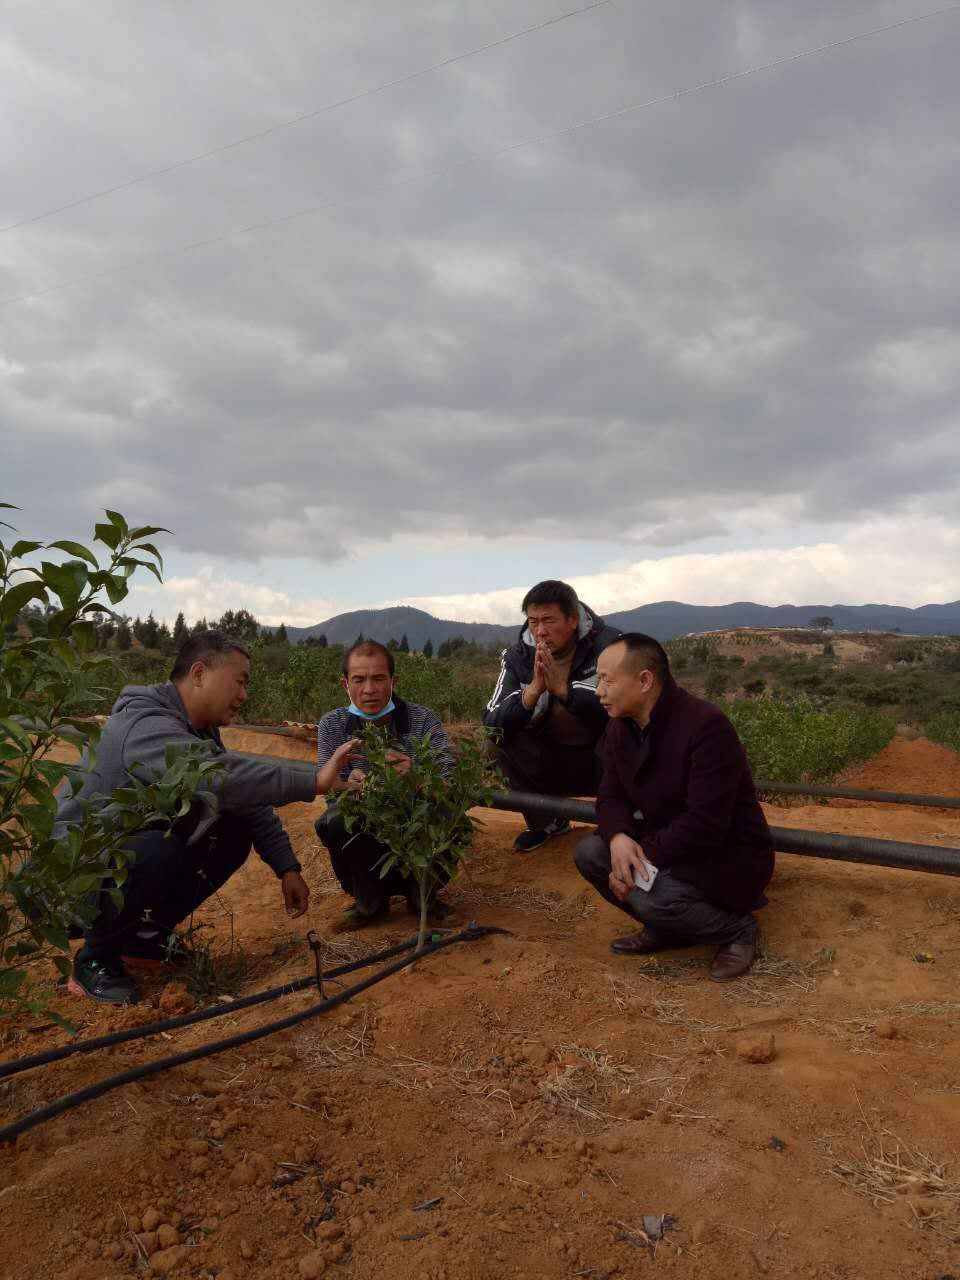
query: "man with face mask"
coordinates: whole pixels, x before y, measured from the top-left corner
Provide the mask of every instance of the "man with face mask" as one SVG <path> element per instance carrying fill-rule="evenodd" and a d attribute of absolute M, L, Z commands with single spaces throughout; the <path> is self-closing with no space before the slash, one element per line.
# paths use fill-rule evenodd
<path fill-rule="evenodd" d="M 359 750 L 358 736 L 369 723 L 383 726 L 396 746 L 389 755 L 393 768 L 403 774 L 411 769 L 410 739 L 428 736 L 449 768 L 452 764 L 452 749 L 435 711 L 403 700 L 395 691 L 395 662 L 393 653 L 378 641 L 360 640 L 344 653 L 342 682 L 349 704 L 325 714 L 318 724 L 318 767 L 328 771 L 332 760 L 340 761 L 328 788 L 328 808 L 315 824 L 317 835 L 330 854 L 332 868 L 343 890 L 356 899 L 341 921 L 341 928 L 357 928 L 383 920 L 388 914 L 392 895 L 404 896 L 411 911 L 419 915 L 419 890 L 415 880 L 394 868 L 381 878 L 379 865 L 389 849 L 363 830 L 348 832 L 335 804 L 337 793 L 361 789 L 370 766 Z M 431 919 L 440 920 L 449 909 L 435 900 L 431 907 Z"/>
<path fill-rule="evenodd" d="M 487 727 L 501 731 L 493 756 L 512 789 L 549 795 L 596 795 L 600 772 L 594 749 L 607 724 L 607 715 L 596 694 L 598 654 L 620 634 L 579 601 L 573 588 L 564 582 L 547 580 L 528 590 L 521 607 L 526 619 L 517 642 L 503 651 L 499 678 L 482 720 Z M 513 847 L 519 852 L 532 852 L 551 838 L 569 830 L 569 823 L 561 820 L 545 823 L 534 814 L 524 814 L 527 829 L 518 836 Z"/>

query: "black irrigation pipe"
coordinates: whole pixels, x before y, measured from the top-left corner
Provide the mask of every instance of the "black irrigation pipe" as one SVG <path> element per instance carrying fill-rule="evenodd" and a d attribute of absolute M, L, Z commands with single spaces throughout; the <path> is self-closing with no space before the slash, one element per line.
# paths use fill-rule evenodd
<path fill-rule="evenodd" d="M 777 851 L 813 857 L 955 876 L 960 876 L 960 849 L 878 839 L 853 835 L 777 827 L 771 827 Z M 596 823 L 595 805 L 591 802 L 520 792 L 500 792 L 493 795 L 490 806 L 499 810 L 531 812 L 546 818 L 559 818 L 588 823 Z"/>
<path fill-rule="evenodd" d="M 757 779 L 754 784 L 759 792 L 869 801 L 875 803 L 886 803 L 939 808 L 960 809 L 960 798 L 930 795 L 832 787 L 827 785 L 815 784 L 784 783 Z"/>
<path fill-rule="evenodd" d="M 16 1060 L 0 1063 L 0 1079 L 12 1076 L 32 1068 L 47 1065 L 77 1054 L 92 1052 L 127 1042 L 160 1034 L 232 1013 L 316 985 L 316 976 L 305 977 L 291 980 L 279 986 L 219 1005 L 94 1038 L 78 1041 Z M 409 940 L 374 954 L 324 972 L 324 980 L 336 978 L 394 957 L 416 946 L 417 940 L 416 935 Z"/>
<path fill-rule="evenodd" d="M 754 784 L 759 792 L 841 799 L 937 808 L 960 809 L 960 796 L 940 796 L 923 793 L 906 793 L 839 787 L 822 784 L 789 783 L 757 779 Z M 268 760 L 273 763 L 313 768 L 307 761 L 260 755 L 256 753 L 235 752 L 243 757 L 254 760 Z M 286 736 L 296 737 L 295 731 L 256 726 L 239 726 L 253 732 L 272 733 L 282 733 Z"/>
<path fill-rule="evenodd" d="M 790 828 L 771 827 L 777 850 L 784 853 L 939 874 L 960 876 L 960 849 Z M 492 808 L 514 812 L 527 812 L 547 818 L 561 818 L 591 824 L 596 824 L 595 805 L 591 802 L 525 792 L 495 792 L 490 802 Z M 314 766 L 306 762 L 239 752 L 249 759 L 314 770 Z M 897 793 L 869 792 L 861 794 L 867 798 L 877 800 Z M 758 783 L 762 789 L 775 789 L 775 784 Z M 947 798 L 927 797 L 937 801 Z"/>
<path fill-rule="evenodd" d="M 460 932 L 426 944 L 422 950 L 406 955 L 352 987 L 294 1014 L 252 1030 L 133 1068 L 63 1097 L 22 1117 L 18 1120 L 0 1129 L 0 1144 L 12 1142 L 22 1134 L 55 1117 L 124 1085 L 194 1061 L 249 1044 L 279 1031 L 289 1029 L 344 1003 L 415 962 L 457 943 L 476 940 L 489 934 L 508 932 L 502 929 L 470 923 Z"/>

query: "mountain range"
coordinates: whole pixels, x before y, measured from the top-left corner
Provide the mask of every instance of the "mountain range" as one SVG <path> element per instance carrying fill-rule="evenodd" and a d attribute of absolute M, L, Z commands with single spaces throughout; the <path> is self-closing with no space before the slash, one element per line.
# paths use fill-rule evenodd
<path fill-rule="evenodd" d="M 688 634 L 742 627 L 806 627 L 816 617 L 830 617 L 836 630 L 899 632 L 916 635 L 960 634 L 960 600 L 949 603 L 912 608 L 879 604 L 860 605 L 824 604 L 765 606 L 746 601 L 717 606 L 699 606 L 669 600 L 607 614 L 605 620 L 622 631 L 633 630 L 647 632 L 663 642 Z M 442 641 L 459 637 L 484 645 L 505 643 L 517 637 L 521 623 L 510 626 L 441 619 L 417 608 L 402 606 L 346 612 L 308 627 L 286 626 L 288 637 L 295 644 L 309 637 L 326 636 L 329 643 L 351 644 L 359 634 L 385 643 L 391 639 L 399 641 L 406 635 L 411 650 L 422 649 L 428 638 L 436 649 Z"/>

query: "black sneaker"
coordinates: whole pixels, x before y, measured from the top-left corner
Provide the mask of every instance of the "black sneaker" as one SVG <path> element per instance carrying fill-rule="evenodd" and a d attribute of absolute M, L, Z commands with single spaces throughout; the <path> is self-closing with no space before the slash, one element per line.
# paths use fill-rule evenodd
<path fill-rule="evenodd" d="M 166 965 L 185 964 L 189 958 L 189 953 L 179 936 L 172 932 L 142 929 L 126 938 L 122 946 L 121 961 L 127 968 L 154 969 Z"/>
<path fill-rule="evenodd" d="M 515 839 L 513 847 L 515 851 L 526 853 L 538 849 L 552 838 L 570 831 L 571 825 L 567 819 L 556 819 L 547 824 L 544 828 L 524 831 Z"/>
<path fill-rule="evenodd" d="M 74 960 L 73 973 L 67 984 L 68 990 L 75 995 L 87 997 L 102 1003 L 121 1005 L 135 1003 L 138 998 L 137 989 L 132 979 L 119 961 L 82 960 L 78 957 Z"/>

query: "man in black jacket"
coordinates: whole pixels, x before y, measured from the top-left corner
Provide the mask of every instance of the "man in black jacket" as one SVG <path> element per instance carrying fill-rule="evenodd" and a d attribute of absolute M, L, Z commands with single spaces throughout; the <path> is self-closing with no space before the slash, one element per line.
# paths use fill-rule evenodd
<path fill-rule="evenodd" d="M 493 754 L 513 789 L 551 795 L 595 795 L 600 775 L 594 747 L 606 727 L 607 715 L 597 698 L 597 655 L 620 634 L 579 601 L 572 586 L 550 579 L 531 588 L 521 604 L 527 620 L 516 643 L 504 650 L 497 683 L 483 718 L 486 726 L 500 730 L 502 737 Z M 524 814 L 527 830 L 518 836 L 513 847 L 520 852 L 532 852 L 552 837 L 570 829 L 567 821 L 544 822 L 534 814 Z"/>

